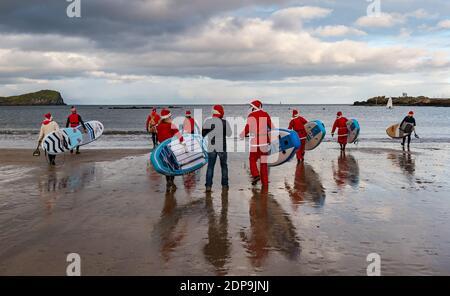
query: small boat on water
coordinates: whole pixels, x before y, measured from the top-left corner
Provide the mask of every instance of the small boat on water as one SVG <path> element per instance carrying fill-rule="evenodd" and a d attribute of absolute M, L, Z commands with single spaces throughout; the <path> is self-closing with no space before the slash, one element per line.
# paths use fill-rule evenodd
<path fill-rule="evenodd" d="M 390 97 L 387 103 L 387 109 L 393 109 L 393 101 L 392 97 Z"/>

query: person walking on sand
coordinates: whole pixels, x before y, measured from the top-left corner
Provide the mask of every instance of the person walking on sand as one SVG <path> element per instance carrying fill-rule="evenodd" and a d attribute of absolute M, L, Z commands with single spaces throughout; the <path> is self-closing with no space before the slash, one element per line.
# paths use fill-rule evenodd
<path fill-rule="evenodd" d="M 305 124 L 309 122 L 303 117 L 300 114 L 298 110 L 294 109 L 293 112 L 292 118 L 289 124 L 288 129 L 296 131 L 301 141 L 301 146 L 299 150 L 297 152 L 297 157 L 298 163 L 304 161 L 305 149 L 307 133 L 306 134 Z"/>
<path fill-rule="evenodd" d="M 146 126 L 147 132 L 151 134 L 153 146 L 154 149 L 158 144 L 157 133 L 157 126 L 160 120 L 160 116 L 158 115 L 157 110 L 156 108 L 152 108 L 152 110 L 150 114 L 149 114 L 146 122 Z"/>
<path fill-rule="evenodd" d="M 183 124 L 183 133 L 192 134 L 196 133 L 195 132 L 195 121 L 190 110 L 187 110 L 185 113 L 185 118 Z"/>
<path fill-rule="evenodd" d="M 406 117 L 403 120 L 400 125 L 400 129 L 404 134 L 403 140 L 401 145 L 404 147 L 402 148 L 404 148 L 406 140 L 408 140 L 407 144 L 409 149 L 411 141 L 411 135 L 414 130 L 416 126 L 416 122 L 414 116 L 414 112 L 410 111 Z"/>
<path fill-rule="evenodd" d="M 80 124 L 84 127 L 83 128 L 85 134 L 87 131 L 86 127 L 83 120 L 82 120 L 81 116 L 77 113 L 77 109 L 73 106 L 71 108 L 71 113 L 68 117 L 66 123 L 66 128 L 70 127 L 75 128 L 79 126 Z M 76 149 L 76 154 L 80 154 L 79 150 L 79 146 L 77 146 Z M 73 154 L 73 150 L 74 149 L 70 150 L 70 153 Z"/>
<path fill-rule="evenodd" d="M 158 141 L 161 143 L 168 139 L 172 138 L 173 136 L 177 136 L 180 142 L 183 143 L 184 139 L 178 129 L 172 121 L 172 115 L 170 109 L 162 109 L 160 118 L 162 118 L 156 128 L 157 130 Z M 176 186 L 174 183 L 174 176 L 166 176 L 167 186 L 167 191 L 176 190 Z"/>
<path fill-rule="evenodd" d="M 262 109 L 263 106 L 260 100 L 255 100 L 250 103 L 251 108 L 251 112 L 248 116 L 245 128 L 240 135 L 241 139 L 250 135 L 252 136 L 250 143 L 250 152 L 249 156 L 250 170 L 252 178 L 252 185 L 256 185 L 261 180 L 262 186 L 267 187 L 269 182 L 268 177 L 268 168 L 267 161 L 265 156 L 268 154 L 270 147 L 269 130 L 274 128 L 269 114 Z M 260 160 L 260 170 L 258 170 L 257 161 Z"/>
<path fill-rule="evenodd" d="M 341 111 L 337 112 L 337 117 L 333 125 L 332 132 L 332 137 L 334 137 L 334 132 L 335 134 L 336 129 L 338 129 L 338 142 L 340 146 L 341 151 L 345 151 L 347 143 L 348 135 L 349 132 L 347 127 L 347 123 L 348 119 L 344 117 L 343 118 L 343 114 Z"/>
<path fill-rule="evenodd" d="M 207 146 L 208 152 L 208 163 L 206 177 L 206 192 L 210 192 L 212 188 L 215 164 L 218 156 L 219 156 L 222 176 L 221 180 L 222 190 L 229 190 L 228 175 L 226 137 L 230 137 L 232 133 L 232 129 L 228 122 L 224 118 L 224 109 L 222 105 L 214 105 L 212 113 L 213 111 L 212 117 L 206 119 L 203 124 L 202 131 L 202 136 L 204 137 L 208 136 Z"/>
<path fill-rule="evenodd" d="M 52 116 L 51 113 L 48 113 L 44 115 L 44 120 L 42 123 L 38 139 L 38 147 L 39 147 L 46 136 L 51 133 L 59 130 L 59 125 L 54 121 Z M 48 157 L 49 164 L 53 166 L 55 165 L 56 155 L 48 154 L 46 151 L 46 153 Z"/>

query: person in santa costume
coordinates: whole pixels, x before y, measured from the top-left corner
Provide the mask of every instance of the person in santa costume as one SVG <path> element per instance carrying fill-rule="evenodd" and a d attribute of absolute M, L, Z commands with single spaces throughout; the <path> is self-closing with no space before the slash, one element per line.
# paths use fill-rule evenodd
<path fill-rule="evenodd" d="M 345 151 L 346 146 L 347 144 L 348 134 L 349 132 L 347 126 L 348 119 L 344 117 L 343 118 L 343 114 L 341 111 L 337 112 L 337 117 L 333 125 L 332 131 L 331 133 L 333 138 L 336 130 L 337 128 L 338 130 L 338 142 L 340 145 L 341 151 Z"/>
<path fill-rule="evenodd" d="M 44 115 L 44 120 L 42 123 L 38 139 L 38 147 L 40 146 L 43 140 L 47 135 L 51 133 L 59 130 L 59 125 L 54 121 L 52 116 L 51 113 L 48 113 Z M 55 163 L 56 155 L 47 154 L 50 165 L 55 165 Z"/>
<path fill-rule="evenodd" d="M 75 128 L 79 126 L 81 124 L 85 133 L 87 133 L 87 129 L 83 120 L 79 114 L 78 115 L 77 110 L 73 105 L 71 108 L 71 113 L 68 117 L 66 123 L 66 128 L 71 127 L 71 128 Z M 76 149 L 76 154 L 80 154 L 79 149 L 81 147 L 77 146 Z M 70 150 L 71 155 L 73 151 L 74 150 Z"/>
<path fill-rule="evenodd" d="M 158 115 L 157 110 L 156 108 L 152 108 L 152 112 L 149 114 L 146 123 L 146 125 L 147 133 L 148 131 L 151 135 L 154 149 L 156 147 L 158 143 L 157 136 L 157 132 L 156 128 L 160 120 L 160 116 Z"/>
<path fill-rule="evenodd" d="M 212 113 L 212 117 L 206 119 L 203 124 L 202 129 L 202 136 L 207 138 L 208 163 L 206 177 L 206 192 L 210 192 L 212 188 L 215 164 L 218 156 L 219 157 L 222 175 L 221 181 L 222 189 L 226 191 L 229 187 L 228 178 L 227 153 L 227 147 L 226 138 L 232 136 L 232 130 L 230 125 L 224 118 L 224 109 L 222 105 L 214 105 Z"/>
<path fill-rule="evenodd" d="M 298 110 L 294 109 L 293 112 L 292 118 L 289 124 L 288 129 L 296 131 L 301 141 L 301 146 L 299 150 L 297 152 L 297 158 L 298 162 L 304 161 L 305 149 L 307 133 L 306 134 L 305 124 L 308 122 L 304 117 L 300 116 L 300 114 Z"/>
<path fill-rule="evenodd" d="M 185 118 L 183 124 L 183 133 L 192 134 L 194 134 L 195 128 L 195 121 L 190 110 L 187 110 L 185 114 Z"/>
<path fill-rule="evenodd" d="M 174 136 L 178 136 L 180 143 L 184 142 L 183 138 L 177 127 L 173 124 L 171 111 L 168 109 L 162 109 L 161 114 L 161 118 L 160 122 L 157 126 L 157 131 L 158 141 L 161 143 L 168 139 L 172 138 Z M 166 176 L 167 184 L 167 190 L 175 190 L 176 186 L 174 183 L 174 176 Z"/>
<path fill-rule="evenodd" d="M 263 186 L 268 186 L 268 168 L 267 161 L 264 156 L 268 154 L 270 147 L 270 143 L 269 130 L 274 128 L 269 114 L 262 109 L 263 106 L 260 100 L 255 100 L 250 103 L 251 111 L 247 119 L 246 125 L 240 136 L 241 139 L 250 135 L 252 136 L 250 143 L 250 152 L 249 156 L 250 170 L 252 178 L 252 185 L 256 185 L 260 179 Z M 257 161 L 260 160 L 260 169 L 258 170 Z"/>

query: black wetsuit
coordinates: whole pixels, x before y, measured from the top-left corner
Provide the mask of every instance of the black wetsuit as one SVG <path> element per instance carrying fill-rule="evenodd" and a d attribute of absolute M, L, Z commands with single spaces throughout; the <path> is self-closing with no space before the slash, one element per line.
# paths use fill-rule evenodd
<path fill-rule="evenodd" d="M 414 117 L 406 116 L 403 120 L 401 124 L 400 123 L 400 128 L 403 128 L 403 126 L 405 123 L 409 123 L 410 124 L 414 127 L 416 127 L 416 122 Z M 402 144 L 404 147 L 406 139 L 408 139 L 408 145 L 409 147 L 411 140 L 411 138 L 412 130 L 410 134 L 409 132 L 405 137 L 404 135 Z"/>

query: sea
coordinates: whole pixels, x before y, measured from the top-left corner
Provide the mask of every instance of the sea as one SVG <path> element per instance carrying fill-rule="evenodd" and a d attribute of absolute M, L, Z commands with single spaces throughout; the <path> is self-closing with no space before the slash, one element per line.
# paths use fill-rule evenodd
<path fill-rule="evenodd" d="M 417 123 L 417 133 L 421 140 L 415 140 L 417 144 L 428 145 L 450 146 L 450 108 L 440 107 L 395 107 L 391 110 L 383 106 L 319 105 L 279 105 L 267 105 L 263 108 L 269 113 L 277 126 L 286 128 L 291 118 L 293 109 L 298 109 L 307 120 L 322 120 L 327 128 L 327 135 L 324 142 L 331 141 L 331 130 L 337 111 L 342 111 L 347 118 L 355 118 L 360 122 L 361 132 L 359 144 L 367 146 L 388 145 L 394 141 L 386 135 L 386 128 L 392 124 L 399 123 L 410 110 L 414 110 Z M 78 110 L 84 121 L 97 120 L 103 123 L 105 127 L 105 132 L 101 139 L 91 144 L 86 148 L 144 148 L 150 146 L 150 138 L 145 129 L 145 123 L 151 108 L 150 106 L 112 106 L 85 105 L 77 106 Z M 50 112 L 61 127 L 65 127 L 66 119 L 70 112 L 70 106 L 0 106 L 0 148 L 35 148 L 43 115 Z M 171 108 L 174 117 L 177 123 L 181 124 L 186 110 L 191 110 L 194 114 L 196 120 L 200 125 L 203 120 L 211 115 L 212 105 L 178 105 Z M 235 127 L 233 137 L 236 138 L 249 112 L 249 105 L 225 105 L 225 117 L 230 119 Z M 160 111 L 164 106 L 155 106 Z"/>

